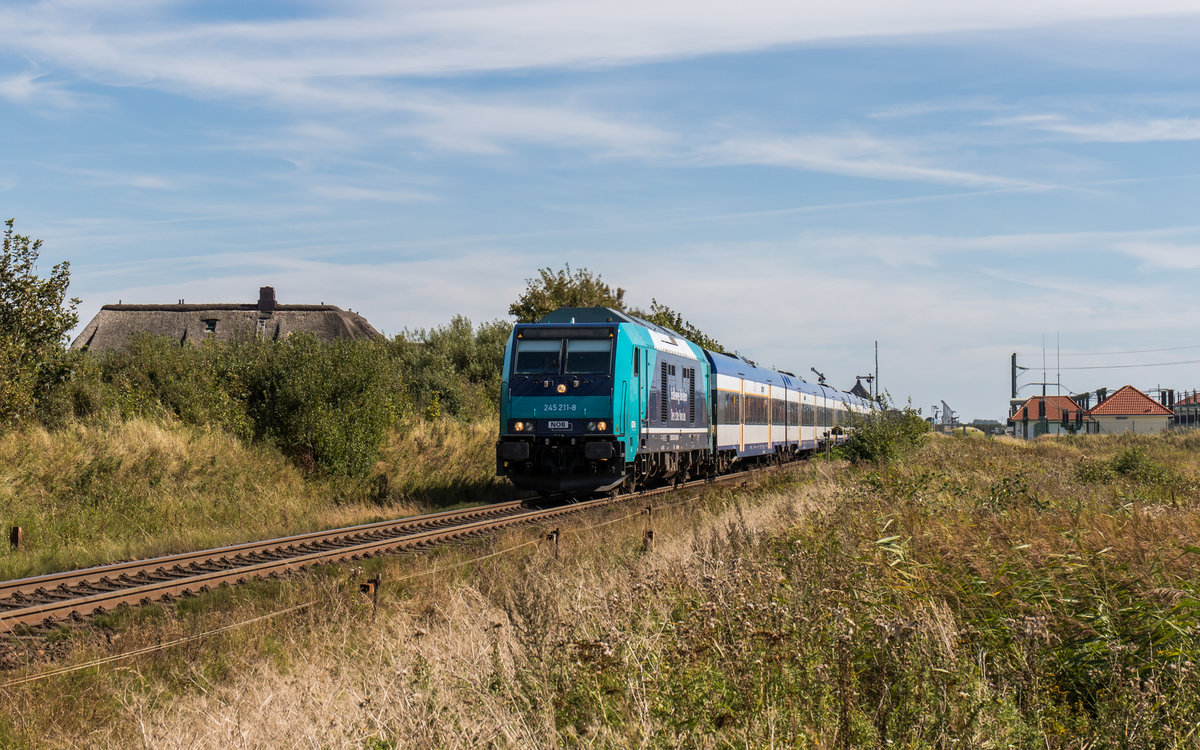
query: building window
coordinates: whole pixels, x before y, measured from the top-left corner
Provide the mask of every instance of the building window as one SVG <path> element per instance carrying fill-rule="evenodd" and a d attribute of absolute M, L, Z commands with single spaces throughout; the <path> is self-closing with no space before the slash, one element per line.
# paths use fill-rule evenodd
<path fill-rule="evenodd" d="M 217 323 L 217 319 L 204 319 L 205 331 L 207 333 L 215 333 Z"/>

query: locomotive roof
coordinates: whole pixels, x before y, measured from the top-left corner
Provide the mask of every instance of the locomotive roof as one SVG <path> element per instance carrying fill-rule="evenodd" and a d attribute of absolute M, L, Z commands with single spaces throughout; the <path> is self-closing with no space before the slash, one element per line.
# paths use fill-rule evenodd
<path fill-rule="evenodd" d="M 610 308 L 598 307 L 563 307 L 546 314 L 536 322 L 542 324 L 631 323 L 639 323 L 627 315 Z"/>
<path fill-rule="evenodd" d="M 654 331 L 693 343 L 686 337 L 673 330 L 659 325 L 639 317 L 634 316 L 606 307 L 563 307 L 549 313 L 538 320 L 537 324 L 582 324 L 625 323 L 638 325 Z"/>

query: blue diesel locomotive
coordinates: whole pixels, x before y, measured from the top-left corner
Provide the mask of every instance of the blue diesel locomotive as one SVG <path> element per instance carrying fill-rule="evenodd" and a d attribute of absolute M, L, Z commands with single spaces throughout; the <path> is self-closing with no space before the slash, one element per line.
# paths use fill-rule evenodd
<path fill-rule="evenodd" d="M 497 445 L 497 471 L 522 489 L 583 493 L 635 488 L 651 483 L 724 473 L 740 462 L 788 459 L 839 440 L 849 413 L 871 410 L 871 401 L 819 385 L 814 386 L 791 374 L 764 369 L 739 358 L 705 350 L 672 331 L 607 308 L 561 308 L 535 323 L 516 325 L 506 350 L 500 407 L 500 439 Z"/>

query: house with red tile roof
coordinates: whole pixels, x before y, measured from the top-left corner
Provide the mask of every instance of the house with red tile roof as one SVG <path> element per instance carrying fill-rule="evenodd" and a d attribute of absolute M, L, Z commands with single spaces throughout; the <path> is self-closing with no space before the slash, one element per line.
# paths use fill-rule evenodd
<path fill-rule="evenodd" d="M 1131 385 L 1126 385 L 1086 412 L 1087 417 L 1095 423 L 1097 432 L 1104 434 L 1128 433 L 1143 434 L 1159 433 L 1167 429 L 1174 415 L 1173 411 Z"/>
<path fill-rule="evenodd" d="M 1072 434 L 1088 430 L 1085 410 L 1070 396 L 1048 396 L 1031 396 L 1008 420 L 1008 424 L 1012 426 L 1014 436 L 1023 439 L 1033 439 L 1044 434 Z"/>

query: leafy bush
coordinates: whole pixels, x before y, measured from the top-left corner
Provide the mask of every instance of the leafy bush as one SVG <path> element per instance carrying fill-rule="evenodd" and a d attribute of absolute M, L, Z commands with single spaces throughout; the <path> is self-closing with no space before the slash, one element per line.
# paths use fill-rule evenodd
<path fill-rule="evenodd" d="M 208 342 L 198 347 L 184 347 L 170 337 L 145 335 L 135 337 L 126 349 L 109 351 L 83 360 L 99 371 L 89 378 L 88 365 L 79 368 L 72 399 L 76 413 L 99 404 L 100 410 L 109 409 L 124 418 L 139 417 L 168 417 L 189 424 L 219 428 L 242 438 L 248 438 L 255 434 L 251 419 L 246 412 L 246 393 L 242 375 L 249 350 L 245 345 L 224 345 Z"/>
<path fill-rule="evenodd" d="M 457 315 L 446 326 L 402 332 L 393 342 L 392 350 L 397 366 L 404 373 L 404 386 L 407 400 L 417 411 L 435 417 L 442 415 L 472 419 L 494 412 L 497 407 L 505 345 L 512 330 L 512 324 L 499 320 L 481 324 L 476 329 L 465 316 Z"/>
<path fill-rule="evenodd" d="M 921 416 L 919 410 L 909 405 L 902 409 L 888 408 L 884 408 L 865 414 L 852 417 L 849 427 L 847 439 L 838 449 L 838 455 L 857 463 L 872 463 L 894 461 L 906 453 L 920 446 L 929 430 L 929 425 Z"/>
<path fill-rule="evenodd" d="M 372 470 L 386 431 L 396 423 L 400 409 L 398 373 L 388 358 L 385 344 L 370 341 L 344 340 L 322 343 L 309 334 L 296 334 L 283 341 L 242 345 L 242 351 L 251 356 L 239 357 L 237 374 L 245 389 L 245 408 L 254 426 L 255 437 L 271 441 L 303 467 L 344 476 L 363 477 Z"/>
<path fill-rule="evenodd" d="M 1152 459 L 1143 446 L 1133 446 L 1126 449 L 1108 461 L 1092 460 L 1084 459 L 1076 469 L 1076 476 L 1080 481 L 1090 483 L 1107 483 L 1115 480 L 1119 477 L 1138 483 L 1164 485 L 1179 481 L 1179 475 L 1171 469 Z"/>

